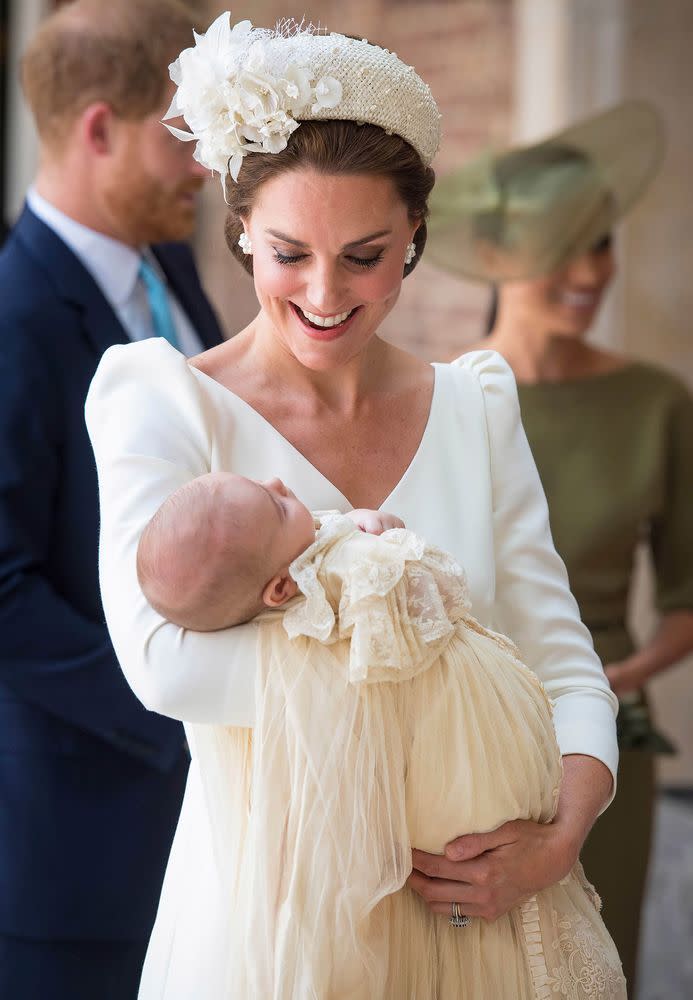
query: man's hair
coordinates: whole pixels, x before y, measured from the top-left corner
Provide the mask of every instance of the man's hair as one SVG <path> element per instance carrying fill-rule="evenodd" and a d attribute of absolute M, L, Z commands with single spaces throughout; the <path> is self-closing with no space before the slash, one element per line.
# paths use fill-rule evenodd
<path fill-rule="evenodd" d="M 57 142 L 83 110 L 94 102 L 105 101 L 119 118 L 140 120 L 162 105 L 169 80 L 167 67 L 193 40 L 192 30 L 201 27 L 194 12 L 183 0 L 72 0 L 45 19 L 29 44 L 22 60 L 21 72 L 23 88 L 42 141 Z"/>

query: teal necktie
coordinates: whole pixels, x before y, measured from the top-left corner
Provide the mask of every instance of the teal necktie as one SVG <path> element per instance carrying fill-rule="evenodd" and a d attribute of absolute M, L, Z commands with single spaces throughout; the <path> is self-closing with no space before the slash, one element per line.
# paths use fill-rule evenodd
<path fill-rule="evenodd" d="M 155 336 L 162 337 L 174 347 L 180 349 L 179 343 L 169 304 L 167 289 L 165 284 L 151 264 L 143 257 L 140 264 L 139 277 L 143 282 L 147 295 L 152 321 Z"/>

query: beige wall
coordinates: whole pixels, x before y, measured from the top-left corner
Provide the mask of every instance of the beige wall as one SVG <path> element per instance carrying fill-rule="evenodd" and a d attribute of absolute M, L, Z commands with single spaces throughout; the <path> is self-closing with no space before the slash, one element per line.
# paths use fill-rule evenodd
<path fill-rule="evenodd" d="M 509 138 L 512 121 L 513 38 L 511 0 L 457 0 L 453 2 L 403 2 L 399 0 L 351 0 L 347 3 L 330 0 L 307 0 L 300 8 L 307 19 L 333 30 L 362 35 L 397 52 L 407 62 L 413 64 L 430 85 L 443 114 L 444 139 L 434 166 L 441 170 L 449 168 L 489 142 L 502 145 Z M 478 337 L 489 292 L 481 286 L 465 285 L 426 266 L 425 260 L 404 283 L 400 302 L 383 327 L 384 336 L 428 359 L 447 360 L 460 354 L 465 344 Z M 251 281 L 227 252 L 223 238 L 224 207 L 218 185 L 212 184 L 205 195 L 203 224 L 198 242 L 204 279 L 218 305 L 229 333 L 241 328 L 253 317 L 256 307 Z M 245 0 L 232 6 L 234 21 L 248 17 L 258 26 L 271 26 L 280 17 L 297 13 L 296 3 L 279 0 Z M 226 8 L 225 3 L 207 2 L 210 18 Z"/>

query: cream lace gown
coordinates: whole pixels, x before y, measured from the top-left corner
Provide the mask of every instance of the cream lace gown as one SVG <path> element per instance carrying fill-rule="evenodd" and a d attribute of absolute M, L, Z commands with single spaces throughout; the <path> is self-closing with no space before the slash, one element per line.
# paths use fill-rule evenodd
<path fill-rule="evenodd" d="M 138 588 L 135 552 L 141 531 L 163 500 L 185 482 L 208 471 L 228 470 L 262 480 L 279 475 L 311 509 L 349 511 L 349 501 L 304 455 L 243 399 L 194 369 L 166 342 L 153 340 L 111 348 L 104 356 L 89 393 L 86 415 L 99 473 L 101 512 L 100 572 L 105 613 L 119 661 L 130 685 L 148 709 L 184 720 L 192 752 L 190 774 L 141 987 L 142 1000 L 229 1000 L 220 972 L 231 946 L 228 901 L 234 885 L 220 878 L 217 858 L 232 857 L 244 829 L 229 799 L 228 824 L 210 820 L 208 789 L 216 778 L 203 761 L 217 758 L 215 734 L 229 726 L 245 730 L 256 725 L 255 688 L 259 625 L 253 623 L 221 632 L 198 634 L 177 628 L 152 611 Z M 546 505 L 520 420 L 514 379 L 505 361 L 493 352 L 476 352 L 452 364 L 434 364 L 435 384 L 428 423 L 413 461 L 381 506 L 403 518 L 408 528 L 450 554 L 465 568 L 473 616 L 483 625 L 510 635 L 553 701 L 555 731 L 561 753 L 588 753 L 616 773 L 615 703 L 569 590 L 566 574 L 551 542 Z M 248 777 L 241 762 L 231 791 L 242 795 Z M 471 948 L 481 931 L 473 926 L 457 933 Z M 463 971 L 461 982 L 451 984 L 459 997 L 474 986 Z M 554 987 L 554 996 L 571 998 L 568 985 Z M 313 866 L 311 878 L 318 882 L 329 875 Z M 317 706 L 310 719 L 317 726 L 322 718 Z M 229 773 L 224 767 L 216 775 L 223 782 Z M 570 948 L 578 940 L 574 934 L 565 940 Z"/>
<path fill-rule="evenodd" d="M 372 1000 L 382 998 L 516 1000 L 563 995 L 578 999 L 625 1000 L 625 987 L 616 950 L 598 913 L 598 898 L 578 865 L 569 877 L 493 923 L 474 919 L 466 929 L 452 929 L 446 916 L 434 915 L 404 884 L 411 870 L 411 844 L 438 854 L 456 834 L 490 830 L 513 818 L 548 822 L 554 814 L 562 768 L 549 701 L 537 677 L 520 662 L 510 641 L 481 627 L 471 616 L 465 578 L 452 559 L 406 530 L 390 530 L 380 537 L 361 533 L 348 518 L 338 515 L 325 518 L 315 544 L 290 567 L 304 595 L 282 616 L 269 616 L 260 624 L 256 730 L 219 730 L 201 758 L 212 823 L 223 835 L 217 844 L 218 877 L 229 885 L 228 947 L 222 994 L 235 1000 Z"/>

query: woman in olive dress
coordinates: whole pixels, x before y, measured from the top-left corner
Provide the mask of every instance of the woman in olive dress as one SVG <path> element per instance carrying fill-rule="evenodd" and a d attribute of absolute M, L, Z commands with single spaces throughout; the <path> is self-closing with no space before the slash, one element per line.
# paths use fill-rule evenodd
<path fill-rule="evenodd" d="M 586 339 L 616 270 L 611 227 L 640 194 L 657 166 L 662 143 L 657 116 L 648 106 L 630 101 L 543 142 L 471 164 L 444 181 L 434 204 L 429 251 L 446 269 L 495 282 L 494 299 L 484 346 L 499 352 L 509 362 L 517 380 L 523 422 L 548 500 L 554 541 L 566 564 L 573 592 L 621 708 L 618 721 L 620 750 L 619 787 L 613 807 L 596 824 L 581 853 L 586 871 L 603 898 L 604 918 L 618 948 L 634 996 L 640 919 L 651 839 L 654 796 L 654 755 L 673 750 L 652 722 L 645 693 L 649 679 L 678 663 L 693 647 L 693 400 L 681 380 L 662 369 L 592 345 Z M 625 621 L 636 550 L 641 542 L 648 544 L 654 569 L 659 625 L 649 641 L 637 649 Z"/>

